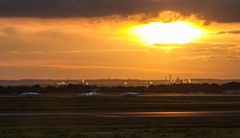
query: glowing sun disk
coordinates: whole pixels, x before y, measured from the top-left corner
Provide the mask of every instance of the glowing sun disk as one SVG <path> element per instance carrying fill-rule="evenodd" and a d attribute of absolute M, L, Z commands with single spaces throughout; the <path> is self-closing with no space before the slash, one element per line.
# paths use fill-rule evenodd
<path fill-rule="evenodd" d="M 195 39 L 199 38 L 201 35 L 201 30 L 190 23 L 184 22 L 160 23 L 162 22 L 153 22 L 145 25 L 134 27 L 134 34 L 140 37 L 141 40 L 149 44 L 182 44 L 191 42 Z"/>

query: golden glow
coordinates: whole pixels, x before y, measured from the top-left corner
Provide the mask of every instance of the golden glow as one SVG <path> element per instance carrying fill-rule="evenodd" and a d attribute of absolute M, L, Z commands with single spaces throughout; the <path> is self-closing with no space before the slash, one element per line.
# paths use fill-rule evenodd
<path fill-rule="evenodd" d="M 165 23 L 157 22 L 154 22 L 140 26 L 138 26 L 133 29 L 133 33 L 138 36 L 140 37 L 141 41 L 142 41 L 149 44 L 182 44 L 189 43 L 198 38 L 201 37 L 202 32 L 201 29 L 198 28 L 192 24 L 187 22 L 179 22 Z"/>

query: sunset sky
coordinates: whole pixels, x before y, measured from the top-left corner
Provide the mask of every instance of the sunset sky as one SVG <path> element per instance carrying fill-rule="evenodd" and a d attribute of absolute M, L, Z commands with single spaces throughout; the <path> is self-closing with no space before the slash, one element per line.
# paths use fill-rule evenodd
<path fill-rule="evenodd" d="M 65 79 L 66 77 L 72 79 L 83 79 L 118 78 L 122 79 L 130 77 L 137 79 L 163 79 L 169 74 L 183 78 L 208 78 L 231 79 L 240 78 L 240 0 L 0 0 L 0 79 Z"/>

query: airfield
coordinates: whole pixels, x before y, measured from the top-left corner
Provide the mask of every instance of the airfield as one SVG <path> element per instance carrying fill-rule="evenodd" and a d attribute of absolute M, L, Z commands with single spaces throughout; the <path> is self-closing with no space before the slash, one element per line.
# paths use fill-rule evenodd
<path fill-rule="evenodd" d="M 83 97 L 76 94 L 44 94 L 38 97 L 30 97 L 4 96 L 0 97 L 0 131 L 14 130 L 16 133 L 20 131 L 28 132 L 30 130 L 35 133 L 39 133 L 38 129 L 43 131 L 50 130 L 58 131 L 57 135 L 64 129 L 76 130 L 78 131 L 73 133 L 88 132 L 87 136 L 95 130 L 94 133 L 99 131 L 106 132 L 112 129 L 111 133 L 124 133 L 129 130 L 136 131 L 150 130 L 162 129 L 158 131 L 173 129 L 177 131 L 183 128 L 194 130 L 196 129 L 205 128 L 214 129 L 214 131 L 218 131 L 220 129 L 227 129 L 227 131 L 234 131 L 234 135 L 238 135 L 240 126 L 240 95 L 214 94 L 157 94 L 155 93 L 141 94 L 135 97 L 122 97 L 121 94 L 102 93 L 94 97 Z M 4 138 L 6 133 L 2 133 Z M 46 133 L 52 133 L 48 131 Z"/>

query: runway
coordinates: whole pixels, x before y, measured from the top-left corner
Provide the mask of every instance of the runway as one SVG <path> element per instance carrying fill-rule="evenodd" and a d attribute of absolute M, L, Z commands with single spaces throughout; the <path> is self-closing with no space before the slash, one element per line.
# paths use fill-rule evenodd
<path fill-rule="evenodd" d="M 74 113 L 0 113 L 0 117 L 42 117 L 52 116 L 59 117 L 71 117 L 76 118 L 74 117 L 85 118 L 89 117 L 102 118 L 140 118 L 145 117 L 149 118 L 154 117 L 197 117 L 240 117 L 240 111 L 192 111 L 188 112 L 95 112 L 97 113 L 93 112 L 86 113 L 88 112 Z"/>
<path fill-rule="evenodd" d="M 171 127 L 240 127 L 240 111 L 193 111 L 189 112 L 94 112 L 66 113 L 68 112 L 62 113 L 0 113 L 0 129 L 11 128 L 15 128 L 19 129 L 24 128 L 148 128 Z"/>

